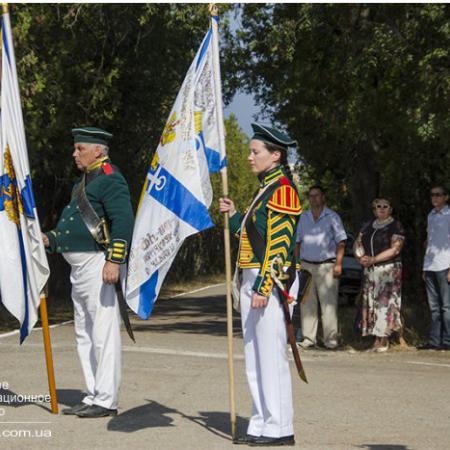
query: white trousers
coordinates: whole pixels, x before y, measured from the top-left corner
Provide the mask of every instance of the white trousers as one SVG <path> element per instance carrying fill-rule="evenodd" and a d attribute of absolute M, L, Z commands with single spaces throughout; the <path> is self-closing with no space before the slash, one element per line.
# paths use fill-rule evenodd
<path fill-rule="evenodd" d="M 103 284 L 102 273 L 105 262 L 104 254 L 100 252 L 69 252 L 62 255 L 71 266 L 72 298 L 74 306 L 74 318 L 77 349 L 87 389 L 87 396 L 82 401 L 89 405 L 95 404 L 110 409 L 117 409 L 118 395 L 121 379 L 121 353 L 120 314 L 114 285 Z"/>
<path fill-rule="evenodd" d="M 310 272 L 312 276 L 312 284 L 305 300 L 301 305 L 301 324 L 303 337 L 311 343 L 316 345 L 318 322 L 318 302 L 320 302 L 322 317 L 323 339 L 325 345 L 333 346 L 337 345 L 338 325 L 337 309 L 338 303 L 338 294 L 339 280 L 333 277 L 333 271 L 334 263 L 310 264 L 302 261 L 302 267 Z"/>
<path fill-rule="evenodd" d="M 274 291 L 265 308 L 257 309 L 251 308 L 252 287 L 259 269 L 244 269 L 240 294 L 241 298 L 241 316 L 243 332 L 245 360 L 247 378 L 253 402 L 252 413 L 247 432 L 249 435 L 272 437 L 277 438 L 294 434 L 293 423 L 293 406 L 290 369 L 286 351 L 287 343 L 287 332 L 282 307 Z M 298 285 L 297 280 L 291 288 L 291 294 L 297 293 Z"/>

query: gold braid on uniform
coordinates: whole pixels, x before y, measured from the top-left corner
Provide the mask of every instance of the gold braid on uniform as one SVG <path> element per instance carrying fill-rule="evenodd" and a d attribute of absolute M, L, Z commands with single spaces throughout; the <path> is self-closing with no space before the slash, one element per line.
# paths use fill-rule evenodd
<path fill-rule="evenodd" d="M 266 249 L 263 263 L 253 286 L 254 291 L 266 297 L 270 297 L 273 286 L 273 281 L 270 275 L 271 264 L 274 258 L 279 255 L 282 259 L 283 263 L 287 260 L 289 251 L 292 246 L 295 234 L 296 223 L 301 212 L 301 207 L 298 195 L 294 187 L 288 184 L 282 186 L 276 190 L 267 204 L 268 213 L 267 222 L 267 238 Z"/>
<path fill-rule="evenodd" d="M 127 241 L 120 239 L 114 239 L 107 250 L 106 260 L 112 262 L 120 264 L 124 264 L 126 262 L 127 252 Z"/>

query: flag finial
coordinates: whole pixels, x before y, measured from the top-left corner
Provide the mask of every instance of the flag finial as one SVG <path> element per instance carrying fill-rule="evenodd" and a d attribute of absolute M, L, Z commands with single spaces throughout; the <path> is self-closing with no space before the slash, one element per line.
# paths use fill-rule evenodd
<path fill-rule="evenodd" d="M 211 16 L 218 16 L 219 12 L 217 5 L 214 3 L 210 3 L 209 6 L 209 11 Z"/>
<path fill-rule="evenodd" d="M 3 14 L 7 14 L 9 12 L 8 7 L 8 3 L 2 3 L 2 12 Z"/>

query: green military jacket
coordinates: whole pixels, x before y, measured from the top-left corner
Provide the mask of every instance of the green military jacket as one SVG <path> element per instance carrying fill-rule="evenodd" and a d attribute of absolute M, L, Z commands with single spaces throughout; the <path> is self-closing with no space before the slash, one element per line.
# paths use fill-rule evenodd
<path fill-rule="evenodd" d="M 103 158 L 88 168 L 86 179 L 86 196 L 99 217 L 106 219 L 110 234 L 110 241 L 106 249 L 106 260 L 118 263 L 125 263 L 133 231 L 134 219 L 129 190 L 126 180 L 116 167 L 111 165 L 107 158 Z M 105 249 L 95 241 L 85 224 L 77 208 L 76 192 L 81 181 L 81 176 L 79 181 L 74 186 L 70 202 L 64 209 L 55 228 L 46 234 L 49 240 L 50 246 L 46 249 L 50 253 L 105 251 Z"/>
<path fill-rule="evenodd" d="M 241 227 L 244 216 L 237 211 L 230 219 L 230 230 L 241 239 L 238 263 L 240 268 L 258 268 L 259 272 L 253 286 L 254 291 L 269 298 L 273 287 L 273 281 L 270 275 L 271 264 L 274 258 L 279 255 L 282 259 L 285 266 L 289 266 L 292 261 L 294 252 L 296 227 L 301 210 L 301 206 L 297 191 L 291 180 L 286 175 L 281 165 L 273 169 L 260 175 L 260 190 L 275 180 L 279 180 L 281 185 L 269 196 L 265 196 L 255 207 L 251 217 L 259 233 L 264 239 L 266 243 L 264 259 L 261 265 L 253 252 L 245 228 Z"/>

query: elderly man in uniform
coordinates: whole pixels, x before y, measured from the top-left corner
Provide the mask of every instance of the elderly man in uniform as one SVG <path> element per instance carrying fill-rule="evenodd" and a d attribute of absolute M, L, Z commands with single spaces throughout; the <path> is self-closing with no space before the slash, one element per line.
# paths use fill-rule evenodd
<path fill-rule="evenodd" d="M 110 133 L 94 127 L 73 128 L 74 144 L 73 157 L 77 168 L 84 173 L 73 188 L 70 202 L 64 209 L 55 229 L 42 235 L 48 253 L 61 253 L 71 267 L 72 298 L 74 305 L 74 313 L 77 348 L 88 393 L 81 403 L 70 408 L 64 409 L 62 413 L 90 418 L 117 415 L 118 394 L 121 378 L 121 349 L 119 301 L 115 285 L 125 273 L 127 254 L 131 239 L 134 221 L 128 186 L 124 178 L 117 168 L 111 164 L 108 155 L 108 144 L 112 137 Z"/>
<path fill-rule="evenodd" d="M 312 276 L 312 285 L 305 301 L 301 305 L 301 330 L 304 337 L 300 345 L 303 349 L 316 346 L 318 322 L 318 301 L 321 308 L 324 346 L 331 350 L 338 348 L 338 319 L 337 315 L 339 278 L 342 272 L 342 266 L 347 236 L 340 217 L 337 213 L 326 207 L 324 190 L 319 186 L 314 186 L 309 189 L 308 197 L 311 208 L 301 215 L 298 225 L 296 249 L 296 255 L 300 256 L 302 267 L 310 272 Z"/>

